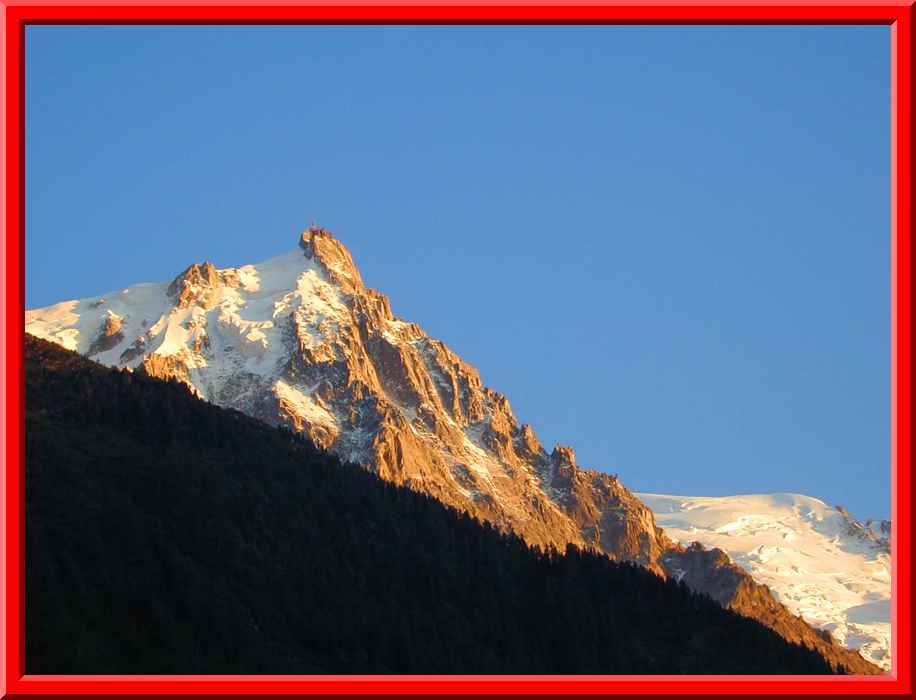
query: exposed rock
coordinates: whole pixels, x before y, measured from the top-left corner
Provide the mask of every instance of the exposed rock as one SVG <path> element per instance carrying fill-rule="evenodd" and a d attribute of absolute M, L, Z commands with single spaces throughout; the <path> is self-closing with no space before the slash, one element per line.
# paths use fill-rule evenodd
<path fill-rule="evenodd" d="M 92 357 L 98 354 L 114 348 L 122 342 L 124 337 L 121 331 L 123 319 L 119 316 L 109 311 L 104 317 L 96 337 L 90 346 L 87 352 L 87 356 Z"/>
<path fill-rule="evenodd" d="M 125 367 L 131 364 L 136 358 L 141 357 L 146 353 L 147 338 L 144 336 L 139 336 L 134 341 L 131 346 L 122 352 L 119 358 L 119 366 Z"/>
<path fill-rule="evenodd" d="M 240 284 L 237 270 L 217 270 L 211 262 L 198 263 L 192 264 L 172 281 L 169 286 L 167 292 L 170 297 L 174 298 L 176 307 L 180 309 L 196 305 L 206 310 L 213 307 L 222 287 L 234 288 Z"/>
<path fill-rule="evenodd" d="M 541 453 L 543 449 L 532 427 L 528 424 L 524 424 L 521 429 L 517 444 L 517 452 L 520 459 L 527 460 L 532 460 Z"/>
<path fill-rule="evenodd" d="M 191 382 L 187 364 L 181 356 L 173 355 L 166 356 L 153 353 L 145 356 L 137 371 L 166 381 L 175 380 L 187 385 L 191 392 L 198 396 L 202 396 L 200 390 Z"/>
<path fill-rule="evenodd" d="M 890 550 L 890 544 L 891 522 L 884 520 L 879 523 L 869 520 L 863 523 L 855 519 L 847 509 L 839 504 L 834 507 L 845 519 L 847 534 L 872 545 L 889 554 Z"/>
<path fill-rule="evenodd" d="M 304 251 L 307 258 L 316 260 L 323 266 L 332 281 L 346 293 L 365 289 L 360 275 L 353 261 L 349 251 L 338 241 L 334 238 L 330 231 L 317 226 L 311 226 L 300 235 L 299 245 Z"/>
<path fill-rule="evenodd" d="M 570 447 L 561 445 L 556 443 L 550 455 L 551 464 L 553 468 L 554 482 L 561 480 L 562 484 L 568 486 L 570 481 L 576 473 L 576 463 L 574 450 Z"/>

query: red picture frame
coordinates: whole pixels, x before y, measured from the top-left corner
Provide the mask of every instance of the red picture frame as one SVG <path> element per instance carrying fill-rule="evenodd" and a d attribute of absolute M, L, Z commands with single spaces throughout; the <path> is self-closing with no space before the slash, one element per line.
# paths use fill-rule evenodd
<path fill-rule="evenodd" d="M 5 297 L 0 347 L 4 392 L 2 497 L 4 505 L 0 589 L 3 617 L 0 695 L 115 694 L 548 694 L 910 694 L 911 690 L 911 571 L 910 567 L 911 443 L 911 211 L 912 115 L 911 110 L 913 51 L 911 42 L 912 2 L 715 2 L 610 2 L 583 0 L 564 5 L 555 0 L 435 2 L 283 2 L 260 6 L 228 2 L 179 5 L 160 0 L 145 4 L 112 1 L 94 4 L 1 0 L 4 69 L 2 75 L 5 163 L 3 193 L 5 243 L 2 247 Z M 667 677 L 663 676 L 34 676 L 24 675 L 24 331 L 24 28 L 30 24 L 289 24 L 813 24 L 888 25 L 891 33 L 891 349 L 892 619 L 892 673 L 881 677 L 728 676 Z"/>

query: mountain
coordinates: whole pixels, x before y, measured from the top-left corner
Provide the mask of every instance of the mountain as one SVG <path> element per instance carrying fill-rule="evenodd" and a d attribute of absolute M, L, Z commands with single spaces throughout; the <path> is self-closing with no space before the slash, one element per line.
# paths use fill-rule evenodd
<path fill-rule="evenodd" d="M 787 643 L 772 631 L 641 567 L 568 547 L 564 553 L 544 552 L 415 491 L 390 484 L 358 466 L 343 463 L 289 431 L 199 400 L 182 384 L 103 367 L 52 344 L 26 336 L 26 671 L 33 674 L 86 673 L 386 673 L 825 674 L 832 669 L 815 651 Z"/>
<path fill-rule="evenodd" d="M 723 497 L 687 497 L 639 493 L 638 497 L 649 507 L 668 535 L 686 544 L 694 541 L 725 551 L 733 561 L 752 574 L 754 579 L 768 586 L 780 602 L 816 627 L 828 631 L 840 643 L 860 651 L 864 657 L 887 670 L 891 667 L 890 603 L 891 597 L 890 523 L 886 521 L 857 522 L 842 506 L 832 507 L 815 498 L 788 493 Z"/>
<path fill-rule="evenodd" d="M 312 227 L 301 234 L 297 249 L 257 265 L 218 270 L 208 262 L 191 265 L 170 282 L 138 285 L 89 299 L 69 301 L 26 312 L 26 330 L 105 364 L 185 383 L 199 398 L 299 432 L 345 461 L 361 464 L 386 480 L 431 495 L 442 502 L 521 536 L 532 545 L 594 549 L 615 560 L 636 562 L 662 577 L 689 570 L 684 582 L 725 606 L 764 622 L 791 641 L 818 648 L 832 663 L 866 674 L 880 669 L 820 635 L 789 611 L 721 552 L 707 552 L 675 543 L 656 525 L 652 512 L 613 475 L 579 467 L 572 448 L 558 444 L 546 451 L 531 426 L 519 424 L 505 396 L 483 385 L 477 371 L 418 325 L 394 316 L 387 296 L 365 286 L 348 249 L 323 228 Z"/>

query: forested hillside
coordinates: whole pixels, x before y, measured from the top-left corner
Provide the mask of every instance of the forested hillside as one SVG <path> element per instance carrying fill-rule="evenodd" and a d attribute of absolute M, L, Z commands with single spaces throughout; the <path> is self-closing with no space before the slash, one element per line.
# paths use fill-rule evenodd
<path fill-rule="evenodd" d="M 102 367 L 51 343 L 26 337 L 26 673 L 637 673 L 830 673 L 829 667 L 816 652 L 788 643 L 766 628 L 641 567 L 570 548 L 563 553 L 538 551 L 422 494 L 383 481 L 360 467 L 344 464 L 288 432 L 196 399 L 183 385 Z"/>

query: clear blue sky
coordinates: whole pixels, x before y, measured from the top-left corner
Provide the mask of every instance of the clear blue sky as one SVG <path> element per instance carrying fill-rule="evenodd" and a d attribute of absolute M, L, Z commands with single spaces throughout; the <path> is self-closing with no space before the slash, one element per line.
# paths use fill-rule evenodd
<path fill-rule="evenodd" d="M 368 284 L 390 295 L 395 313 L 418 322 L 480 369 L 485 383 L 508 395 L 520 420 L 534 424 L 544 442 L 573 445 L 581 464 L 618 473 L 632 489 L 701 496 L 793 490 L 845 505 L 862 518 L 889 514 L 889 31 L 885 28 L 32 28 L 27 30 L 26 295 L 29 308 L 173 276 L 191 262 L 207 259 L 222 267 L 257 262 L 294 247 L 298 232 L 315 218 L 350 246 Z"/>

